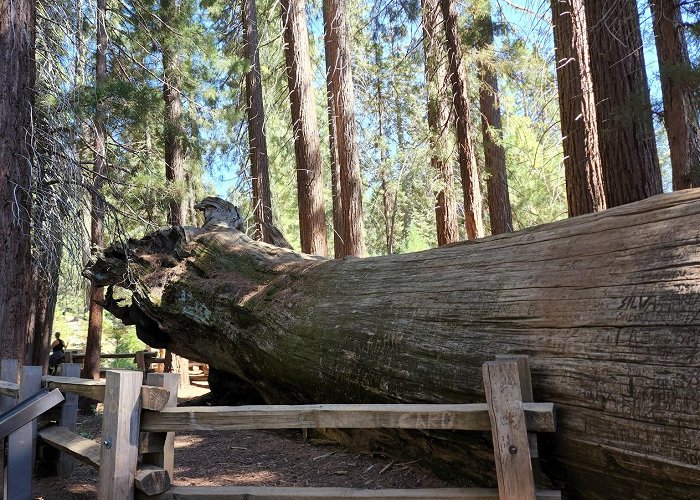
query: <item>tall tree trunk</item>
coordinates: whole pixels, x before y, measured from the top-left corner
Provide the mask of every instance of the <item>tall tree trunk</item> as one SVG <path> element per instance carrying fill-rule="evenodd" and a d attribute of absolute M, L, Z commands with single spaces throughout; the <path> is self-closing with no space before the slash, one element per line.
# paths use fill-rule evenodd
<path fill-rule="evenodd" d="M 445 29 L 450 78 L 452 89 L 452 94 L 455 110 L 455 124 L 457 133 L 458 153 L 464 201 L 465 222 L 467 239 L 473 239 L 484 235 L 481 191 L 473 141 L 471 135 L 471 113 L 465 72 L 463 67 L 461 42 L 458 24 L 458 19 L 455 0 L 440 0 Z"/>
<path fill-rule="evenodd" d="M 48 362 L 59 283 L 63 246 L 60 217 L 63 216 L 60 204 L 52 190 L 48 188 L 40 206 L 35 207 L 36 216 L 34 226 L 34 233 L 35 239 L 40 231 L 43 238 L 36 243 L 35 259 L 37 283 L 36 290 L 36 313 L 31 364 L 37 366 L 42 366 L 45 374 L 48 369 Z"/>
<path fill-rule="evenodd" d="M 497 75 L 491 63 L 480 62 L 479 67 L 479 101 L 484 149 L 485 169 L 487 176 L 487 199 L 489 210 L 491 230 L 491 234 L 501 234 L 513 231 L 512 214 L 509 196 L 505 152 L 502 142 L 502 124 L 498 80 Z M 494 28 L 491 16 L 491 1 L 487 0 L 484 6 L 486 10 L 478 20 L 482 49 L 494 50 Z"/>
<path fill-rule="evenodd" d="M 93 182 L 91 193 L 91 243 L 93 248 L 101 248 L 104 244 L 103 228 L 105 212 L 105 204 L 102 192 L 106 171 L 106 143 L 105 112 L 102 98 L 98 97 L 94 119 L 95 137 L 94 149 Z M 101 303 L 104 299 L 104 289 L 93 282 L 90 288 L 90 294 L 88 328 L 83 366 L 81 375 L 85 378 L 99 379 L 101 342 L 103 315 Z M 108 40 L 106 30 L 106 0 L 97 0 L 97 35 L 96 58 L 96 73 L 95 84 L 99 95 L 106 80 Z"/>
<path fill-rule="evenodd" d="M 606 202 L 599 145 L 598 126 L 588 46 L 588 31 L 583 0 L 551 0 L 555 49 L 557 65 L 558 95 L 559 99 L 568 207 L 568 215 L 572 217 L 606 209 Z"/>
<path fill-rule="evenodd" d="M 327 55 L 330 60 L 331 93 L 335 115 L 336 146 L 338 155 L 339 172 L 341 191 L 341 206 L 343 218 L 343 242 L 345 255 L 363 256 L 365 252 L 364 235 L 364 226 L 362 216 L 362 185 L 356 137 L 356 128 L 354 108 L 354 88 L 352 78 L 351 60 L 345 0 L 328 0 L 325 28 L 325 40 L 328 47 Z"/>
<path fill-rule="evenodd" d="M 329 0 L 323 0 L 324 44 L 324 54 L 326 74 L 326 84 L 328 120 L 329 163 L 330 163 L 334 243 L 334 258 L 341 258 L 345 255 L 343 240 L 344 231 L 339 165 L 336 135 L 336 119 L 333 94 L 333 67 L 330 54 L 330 46 L 331 42 L 329 22 Z"/>
<path fill-rule="evenodd" d="M 681 14 L 680 0 L 650 0 L 650 6 L 652 11 L 657 53 L 659 63 L 664 109 L 664 121 L 668 136 L 672 169 L 673 189 L 677 190 L 700 186 L 700 127 L 698 121 L 698 110 L 693 101 L 691 94 L 695 89 L 688 74 L 691 69 L 684 27 Z"/>
<path fill-rule="evenodd" d="M 174 0 L 160 0 L 161 34 L 161 42 L 163 73 L 164 125 L 164 148 L 166 175 L 170 190 L 167 219 L 169 226 L 185 225 L 187 208 L 185 173 L 185 133 L 182 118 L 182 111 L 181 92 L 182 80 L 177 39 L 180 33 L 172 33 L 176 30 L 178 11 L 178 7 Z"/>
<path fill-rule="evenodd" d="M 246 106 L 248 118 L 248 134 L 252 175 L 253 202 L 256 237 L 266 242 L 270 243 L 274 240 L 270 230 L 272 223 L 271 194 L 269 176 L 269 168 L 264 121 L 264 111 L 258 45 L 257 13 L 255 0 L 243 0 L 242 17 L 244 50 L 245 56 L 251 65 L 251 69 L 246 76 Z"/>
<path fill-rule="evenodd" d="M 32 109 L 34 100 L 35 64 L 35 19 L 36 13 L 34 0 L 3 1 L 0 5 L 0 206 L 0 359 L 13 358 L 28 362 L 33 333 L 34 309 L 34 282 L 32 268 L 30 229 L 30 220 L 32 208 L 30 194 L 32 151 Z"/>
<path fill-rule="evenodd" d="M 436 176 L 435 206 L 437 241 L 439 246 L 459 241 L 456 200 L 454 186 L 454 175 L 448 150 L 449 130 L 449 103 L 446 99 L 446 87 L 448 83 L 447 71 L 445 65 L 446 56 L 444 38 L 441 33 L 442 14 L 439 0 L 422 0 L 422 24 L 425 59 L 425 73 L 427 93 L 427 118 L 430 136 L 431 164 Z"/>
<path fill-rule="evenodd" d="M 328 252 L 325 210 L 323 192 L 323 170 L 317 121 L 308 41 L 307 22 L 304 0 L 280 0 L 284 29 L 286 67 L 289 86 L 297 172 L 297 184 L 301 248 L 304 253 L 326 256 Z"/>
<path fill-rule="evenodd" d="M 601 160 L 607 206 L 612 207 L 643 199 L 662 192 L 661 178 L 653 125 L 650 100 L 636 0 L 584 0 L 585 12 L 589 33 L 590 59 L 597 113 Z"/>

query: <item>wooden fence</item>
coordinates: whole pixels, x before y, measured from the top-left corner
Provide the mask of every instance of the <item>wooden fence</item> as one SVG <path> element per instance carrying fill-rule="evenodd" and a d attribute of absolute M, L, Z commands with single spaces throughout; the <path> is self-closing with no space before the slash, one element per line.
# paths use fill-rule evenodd
<path fill-rule="evenodd" d="M 38 429 L 38 435 L 44 443 L 61 451 L 58 473 L 69 474 L 73 458 L 99 469 L 98 499 L 122 499 L 135 498 L 174 499 L 267 499 L 356 498 L 409 499 L 413 498 L 524 499 L 560 499 L 560 491 L 537 491 L 535 484 L 537 449 L 533 432 L 555 432 L 554 404 L 533 402 L 527 357 L 517 357 L 485 363 L 483 369 L 486 404 L 399 404 L 359 405 L 355 404 L 273 405 L 225 407 L 176 407 L 179 374 L 150 373 L 144 386 L 141 372 L 124 370 L 107 371 L 105 380 L 97 381 L 68 377 L 43 376 L 42 380 L 45 387 L 105 402 L 100 444 L 75 433 L 76 409 L 68 395 L 54 424 Z M 460 488 L 400 490 L 369 490 L 338 488 L 202 487 L 171 487 L 174 470 L 174 433 L 178 431 L 208 431 L 286 428 L 387 428 L 492 431 L 498 489 Z M 80 365 L 63 365 L 64 373 L 77 372 Z"/>
<path fill-rule="evenodd" d="M 100 359 L 131 359 L 136 365 L 138 370 L 142 371 L 145 380 L 146 374 L 155 372 L 156 370 L 152 368 L 152 365 L 165 363 L 165 358 L 159 358 L 157 352 L 149 351 L 137 351 L 132 353 L 117 353 L 113 354 L 103 353 L 100 354 Z M 77 350 L 65 350 L 65 363 L 70 364 L 77 363 L 82 364 L 86 354 Z M 100 368 L 100 376 L 103 377 L 107 371 L 112 368 Z"/>

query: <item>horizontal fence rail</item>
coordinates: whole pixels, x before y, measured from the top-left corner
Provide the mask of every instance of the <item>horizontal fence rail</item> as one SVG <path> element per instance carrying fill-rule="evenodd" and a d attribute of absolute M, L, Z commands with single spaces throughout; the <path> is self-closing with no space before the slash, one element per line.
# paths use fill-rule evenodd
<path fill-rule="evenodd" d="M 47 387 L 52 389 L 57 388 L 64 392 L 71 392 L 96 401 L 103 402 L 105 398 L 105 380 L 93 380 L 74 377 L 48 376 L 43 376 L 42 381 Z M 166 389 L 161 387 L 147 386 L 141 386 L 142 408 L 157 411 L 162 410 L 166 405 L 170 396 L 170 392 Z"/>
<path fill-rule="evenodd" d="M 288 405 L 196 407 L 167 408 L 159 412 L 143 412 L 141 428 L 145 431 L 232 430 L 302 428 L 388 428 L 485 431 L 491 430 L 487 404 L 327 404 L 315 405 Z M 528 431 L 537 432 L 553 432 L 556 428 L 553 403 L 522 403 Z"/>

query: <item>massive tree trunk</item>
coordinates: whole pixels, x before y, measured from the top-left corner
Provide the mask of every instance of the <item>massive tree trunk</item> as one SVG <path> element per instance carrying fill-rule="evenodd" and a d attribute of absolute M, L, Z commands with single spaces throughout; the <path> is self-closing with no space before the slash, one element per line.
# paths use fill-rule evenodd
<path fill-rule="evenodd" d="M 93 180 L 91 192 L 91 245 L 98 248 L 104 246 L 104 238 L 103 229 L 105 213 L 105 201 L 102 192 L 106 171 L 106 141 L 105 112 L 103 99 L 99 97 L 96 106 L 94 121 L 94 149 Z M 104 288 L 93 281 L 90 287 L 90 293 L 88 327 L 83 365 L 81 376 L 85 378 L 99 379 L 101 341 L 103 317 L 103 310 L 100 302 L 104 300 Z M 97 25 L 96 70 L 95 84 L 99 93 L 106 80 L 107 70 L 107 59 L 108 41 L 106 29 L 106 0 L 97 0 Z"/>
<path fill-rule="evenodd" d="M 440 0 L 444 22 L 450 77 L 455 113 L 455 125 L 457 133 L 458 154 L 464 200 L 464 207 L 466 234 L 468 239 L 478 238 L 484 235 L 481 191 L 474 147 L 471 131 L 472 127 L 470 105 L 465 72 L 462 59 L 462 52 L 460 35 L 458 27 L 458 17 L 455 0 Z"/>
<path fill-rule="evenodd" d="M 459 233 L 457 219 L 457 209 L 454 185 L 455 179 L 448 149 L 449 131 L 449 103 L 446 97 L 446 90 L 448 83 L 444 38 L 441 33 L 442 15 L 439 0 L 422 0 L 422 24 L 425 59 L 425 74 L 427 93 L 427 120 L 430 134 L 431 164 L 435 172 L 435 208 L 437 241 L 439 246 L 459 241 Z"/>
<path fill-rule="evenodd" d="M 176 41 L 181 34 L 172 32 L 178 27 L 177 19 L 179 6 L 172 0 L 160 0 L 160 14 L 162 22 L 161 31 L 161 43 L 163 70 L 164 130 L 164 150 L 166 173 L 166 178 L 170 188 L 167 219 L 168 224 L 174 226 L 186 224 L 187 204 L 185 174 L 185 133 L 182 121 L 182 106 L 181 95 L 182 79 L 178 47 Z"/>
<path fill-rule="evenodd" d="M 246 105 L 248 120 L 249 155 L 251 163 L 254 216 L 256 237 L 270 244 L 274 240 L 269 228 L 272 224 L 271 194 L 269 176 L 269 167 L 264 120 L 264 113 L 258 44 L 257 13 L 255 0 L 244 0 L 242 10 L 243 37 L 245 57 L 252 66 L 246 77 Z"/>
<path fill-rule="evenodd" d="M 692 68 L 689 58 L 684 26 L 682 21 L 680 0 L 653 0 L 649 2 L 651 7 L 661 79 L 664 108 L 664 121 L 668 136 L 672 168 L 673 189 L 677 190 L 700 186 L 700 129 L 698 121 L 698 111 L 692 99 L 692 93 L 697 90 L 690 75 Z"/>
<path fill-rule="evenodd" d="M 582 0 L 551 0 L 552 18 L 557 66 L 558 95 L 559 99 L 568 209 L 568 215 L 572 217 L 606 209 L 606 203 L 601 162 L 597 117 L 590 65 L 587 24 Z"/>
<path fill-rule="evenodd" d="M 356 136 L 356 128 L 354 108 L 354 87 L 352 77 L 351 58 L 345 0 L 328 0 L 325 26 L 325 42 L 327 46 L 327 56 L 330 62 L 331 94 L 335 118 L 336 146 L 338 157 L 342 217 L 343 215 L 343 238 L 344 255 L 363 256 L 365 252 L 362 201 L 362 185 Z"/>
<path fill-rule="evenodd" d="M 512 214 L 508 186 L 505 151 L 502 140 L 502 125 L 498 79 L 491 61 L 485 62 L 481 61 L 479 65 L 479 78 L 480 82 L 479 101 L 484 149 L 484 160 L 487 177 L 487 199 L 490 218 L 491 234 L 498 234 L 513 231 Z M 478 19 L 479 39 L 482 48 L 495 52 L 494 41 L 494 28 L 491 16 L 491 1 L 487 0 L 484 6 L 485 10 Z"/>
<path fill-rule="evenodd" d="M 344 230 L 342 204 L 339 163 L 336 136 L 337 132 L 333 93 L 333 65 L 331 61 L 330 45 L 332 42 L 329 13 L 329 0 L 323 0 L 324 44 L 324 54 L 325 58 L 328 123 L 329 161 L 330 165 L 334 242 L 334 258 L 341 258 L 345 255 L 343 241 Z"/>
<path fill-rule="evenodd" d="M 308 40 L 307 23 L 304 0 L 281 0 L 281 6 L 285 46 L 286 68 L 288 79 L 294 136 L 294 145 L 296 160 L 298 201 L 301 250 L 305 253 L 326 256 L 327 252 L 327 242 L 326 221 L 323 192 L 323 172 L 318 128 L 317 123 Z"/>
<path fill-rule="evenodd" d="M 33 334 L 34 305 L 34 284 L 32 266 L 30 232 L 31 202 L 30 191 L 32 151 L 31 145 L 33 93 L 35 78 L 34 40 L 35 34 L 35 0 L 17 0 L 0 4 L 0 358 L 26 359 L 27 346 Z"/>
<path fill-rule="evenodd" d="M 601 157 L 607 206 L 612 207 L 643 199 L 662 192 L 661 177 L 656 145 L 641 34 L 636 0 L 583 0 L 589 33 L 590 58 L 597 113 Z"/>
<path fill-rule="evenodd" d="M 108 299 L 107 308 L 135 327 L 140 338 L 155 347 L 163 346 L 249 382 L 270 403 L 482 402 L 484 397 L 480 365 L 498 354 L 529 354 L 536 400 L 556 402 L 560 429 L 540 442 L 545 473 L 564 481 L 572 498 L 690 498 L 700 489 L 700 398 L 696 397 L 700 370 L 700 265 L 700 235 L 696 229 L 700 210 L 700 190 L 689 190 L 510 234 L 408 254 L 361 259 L 330 260 L 270 247 L 212 220 L 201 229 L 170 228 L 129 244 L 130 275 L 122 245 L 111 248 L 89 266 L 87 274 L 103 285 L 118 284 L 132 289 L 132 305 L 123 307 Z M 486 482 L 493 471 L 486 440 L 458 434 L 415 434 L 403 440 L 424 446 L 420 457 L 450 460 L 453 474 Z"/>

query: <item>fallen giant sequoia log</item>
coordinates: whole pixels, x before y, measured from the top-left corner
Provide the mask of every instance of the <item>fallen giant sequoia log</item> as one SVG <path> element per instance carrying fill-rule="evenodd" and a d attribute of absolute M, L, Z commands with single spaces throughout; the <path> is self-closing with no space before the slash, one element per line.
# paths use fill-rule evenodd
<path fill-rule="evenodd" d="M 666 195 L 602 212 L 513 233 L 410 254 L 360 259 L 327 260 L 253 241 L 237 230 L 236 211 L 216 219 L 219 201 L 204 203 L 208 222 L 203 228 L 171 228 L 129 243 L 128 248 L 113 246 L 93 262 L 85 273 L 103 285 L 118 285 L 132 290 L 132 305 L 120 306 L 111 299 L 105 305 L 125 321 L 137 325 L 138 335 L 152 346 L 165 346 L 188 358 L 201 360 L 251 383 L 269 403 L 344 402 L 484 402 L 480 364 L 499 354 L 516 353 L 531 356 L 535 400 L 557 402 L 559 430 L 540 447 L 546 474 L 563 481 L 571 498 L 694 498 L 700 488 L 700 189 Z M 459 434 L 445 432 L 422 443 L 444 459 L 459 455 L 440 455 Z M 473 442 L 466 442 L 456 451 L 481 460 L 489 454 Z M 473 465 L 463 473 L 477 476 L 486 472 Z"/>

